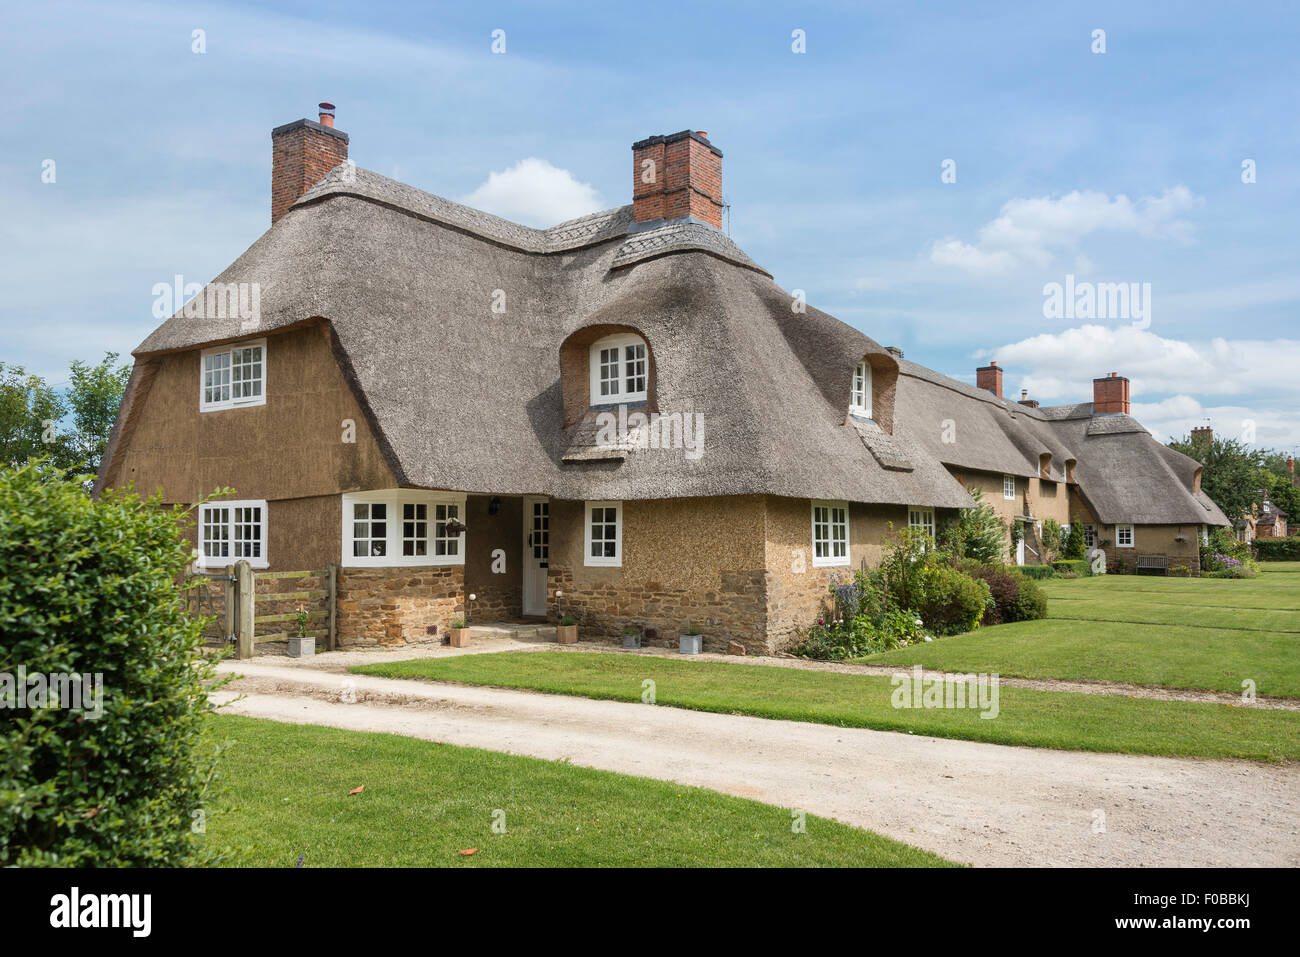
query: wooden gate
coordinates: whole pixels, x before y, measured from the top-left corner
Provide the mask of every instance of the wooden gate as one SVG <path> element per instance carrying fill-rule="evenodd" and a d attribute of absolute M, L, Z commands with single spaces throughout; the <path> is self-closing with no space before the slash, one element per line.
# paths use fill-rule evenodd
<path fill-rule="evenodd" d="M 266 572 L 254 571 L 246 560 L 223 570 L 197 573 L 190 579 L 203 578 L 187 595 L 187 610 L 211 618 L 205 629 L 205 639 L 211 644 L 234 646 L 237 658 L 246 659 L 255 656 L 259 646 L 285 641 L 298 635 L 297 620 L 299 610 L 306 612 L 308 623 L 305 636 L 315 638 L 321 650 L 335 650 L 337 646 L 337 567 L 332 564 L 321 570 Z M 259 603 L 266 613 L 257 614 Z M 304 587 L 289 590 L 295 583 Z"/>

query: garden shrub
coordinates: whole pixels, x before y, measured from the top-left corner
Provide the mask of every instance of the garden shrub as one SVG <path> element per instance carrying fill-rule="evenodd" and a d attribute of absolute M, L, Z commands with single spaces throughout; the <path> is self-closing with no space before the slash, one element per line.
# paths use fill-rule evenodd
<path fill-rule="evenodd" d="M 1075 522 L 1071 524 L 1070 530 L 1063 543 L 1061 557 L 1066 560 L 1083 560 L 1086 556 L 1086 543 L 1083 523 Z"/>
<path fill-rule="evenodd" d="M 1035 580 L 1019 574 L 1018 579 L 1019 588 L 1018 593 L 1012 604 L 1007 621 L 1022 621 L 1042 619 L 1046 617 L 1048 600 L 1046 594 Z"/>
<path fill-rule="evenodd" d="M 970 631 L 979 625 L 989 603 L 991 589 L 985 581 L 976 579 L 949 565 L 933 565 L 925 570 L 923 596 L 918 607 L 922 621 L 939 635 L 961 634 Z"/>
<path fill-rule="evenodd" d="M 183 512 L 161 508 L 158 498 L 142 501 L 130 492 L 109 493 L 96 502 L 67 473 L 38 462 L 0 471 L 0 627 L 4 637 L 0 674 L 53 675 L 103 676 L 99 705 L 84 700 L 82 712 L 56 707 L 18 707 L 16 677 L 0 689 L 14 707 L 0 707 L 0 866 L 172 866 L 194 864 L 208 857 L 196 832 L 216 756 L 204 734 L 213 662 L 199 655 L 202 621 L 185 615 L 179 581 L 191 554 L 176 525 Z"/>
<path fill-rule="evenodd" d="M 1300 561 L 1300 536 L 1292 536 L 1284 538 L 1256 539 L 1253 544 L 1254 554 L 1258 561 Z M 1295 519 L 1300 522 L 1300 515 Z"/>
<path fill-rule="evenodd" d="M 1055 577 L 1057 571 L 1050 565 L 1025 565 L 1021 566 L 1014 566 L 1015 570 L 1019 572 L 1027 577 L 1035 579 L 1046 579 Z"/>
<path fill-rule="evenodd" d="M 1059 574 L 1070 572 L 1077 576 L 1087 576 L 1091 574 L 1091 564 L 1086 560 L 1059 560 L 1051 563 L 1053 568 Z"/>

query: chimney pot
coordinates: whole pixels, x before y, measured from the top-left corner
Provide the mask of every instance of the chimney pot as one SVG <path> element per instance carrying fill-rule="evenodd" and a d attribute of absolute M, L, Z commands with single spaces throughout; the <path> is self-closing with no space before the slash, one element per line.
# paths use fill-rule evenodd
<path fill-rule="evenodd" d="M 632 145 L 634 163 L 633 198 L 634 219 L 636 223 L 668 222 L 692 218 L 720 230 L 722 226 L 721 151 L 708 142 L 705 131 L 683 130 L 675 134 L 651 136 Z"/>
<path fill-rule="evenodd" d="M 1112 372 L 1106 377 L 1094 379 L 1093 414 L 1130 414 L 1130 384 L 1129 379 Z"/>
<path fill-rule="evenodd" d="M 320 102 L 320 123 L 315 123 L 305 118 L 273 129 L 271 134 L 273 155 L 272 176 L 271 221 L 273 225 L 284 215 L 296 200 L 321 180 L 334 168 L 348 160 L 348 135 L 334 128 L 334 104 L 327 102 Z"/>
<path fill-rule="evenodd" d="M 996 361 L 991 361 L 988 366 L 977 368 L 977 387 L 994 393 L 1000 400 L 1003 396 L 1002 392 L 1003 380 L 1003 370 L 997 366 Z"/>

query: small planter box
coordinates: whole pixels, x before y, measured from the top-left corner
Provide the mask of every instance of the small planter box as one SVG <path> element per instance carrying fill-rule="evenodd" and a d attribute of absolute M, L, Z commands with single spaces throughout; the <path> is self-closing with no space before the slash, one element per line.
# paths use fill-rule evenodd
<path fill-rule="evenodd" d="M 288 653 L 290 657 L 303 657 L 314 656 L 315 652 L 315 637 L 290 637 L 288 641 Z"/>
<path fill-rule="evenodd" d="M 558 644 L 576 644 L 578 640 L 577 629 L 577 624 L 573 625 L 556 625 L 556 639 Z"/>
<path fill-rule="evenodd" d="M 639 633 L 632 635 L 623 634 L 622 638 L 622 647 L 625 649 L 640 649 L 642 646 L 642 635 Z"/>
<path fill-rule="evenodd" d="M 470 639 L 471 629 L 467 627 L 459 629 L 449 629 L 449 645 L 452 647 L 469 647 L 470 643 Z"/>
<path fill-rule="evenodd" d="M 702 635 L 689 635 L 683 634 L 679 636 L 679 653 L 684 654 L 700 654 L 702 651 Z"/>

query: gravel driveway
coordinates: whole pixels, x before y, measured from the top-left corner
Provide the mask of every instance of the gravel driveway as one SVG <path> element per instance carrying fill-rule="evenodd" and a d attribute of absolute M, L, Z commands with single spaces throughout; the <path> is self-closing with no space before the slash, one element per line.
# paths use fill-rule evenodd
<path fill-rule="evenodd" d="M 246 661 L 222 663 L 221 671 L 245 676 L 217 695 L 231 712 L 283 721 L 400 734 L 438 742 L 503 751 L 693 785 L 838 819 L 971 864 L 1014 866 L 1096 865 L 1117 866 L 1297 866 L 1300 862 L 1300 767 L 1033 749 L 516 691 L 346 675 L 307 667 Z"/>

